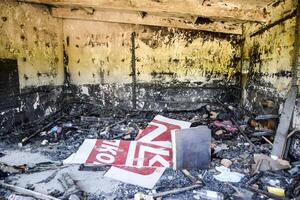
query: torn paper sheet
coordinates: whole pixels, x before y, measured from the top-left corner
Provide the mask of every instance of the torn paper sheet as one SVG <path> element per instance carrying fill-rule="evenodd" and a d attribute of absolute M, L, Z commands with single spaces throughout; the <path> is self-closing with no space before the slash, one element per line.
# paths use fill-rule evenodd
<path fill-rule="evenodd" d="M 167 118 L 160 115 L 157 115 L 141 133 L 137 136 L 136 140 L 145 143 L 149 143 L 158 145 L 164 147 L 171 147 L 171 131 L 173 130 L 180 129 L 189 128 L 191 124 L 190 122 L 183 121 Z M 150 189 L 154 187 L 157 182 L 164 172 L 166 168 L 156 168 L 148 169 L 132 167 L 116 167 L 112 166 L 107 172 L 104 177 L 109 177 L 127 183 L 133 184 Z"/>
<path fill-rule="evenodd" d="M 253 170 L 258 171 L 275 171 L 285 169 L 287 169 L 291 167 L 289 161 L 284 160 L 280 159 L 278 159 L 274 160 L 274 159 L 266 155 L 262 154 L 254 154 L 254 160 L 255 164 L 253 165 L 252 166 Z"/>
<path fill-rule="evenodd" d="M 244 176 L 243 174 L 236 172 L 231 172 L 230 169 L 223 166 L 219 166 L 221 167 L 216 167 L 216 170 L 221 173 L 217 175 L 213 175 L 215 176 L 213 177 L 219 181 L 224 182 L 240 182 L 241 180 Z"/>

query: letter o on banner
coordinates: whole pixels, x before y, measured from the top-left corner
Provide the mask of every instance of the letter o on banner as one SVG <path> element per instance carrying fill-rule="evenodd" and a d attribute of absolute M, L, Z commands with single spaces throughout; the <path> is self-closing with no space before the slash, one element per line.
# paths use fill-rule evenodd
<path fill-rule="evenodd" d="M 104 153 L 101 153 L 97 154 L 96 158 L 99 162 L 107 164 L 111 164 L 115 161 L 115 157 L 113 155 Z"/>

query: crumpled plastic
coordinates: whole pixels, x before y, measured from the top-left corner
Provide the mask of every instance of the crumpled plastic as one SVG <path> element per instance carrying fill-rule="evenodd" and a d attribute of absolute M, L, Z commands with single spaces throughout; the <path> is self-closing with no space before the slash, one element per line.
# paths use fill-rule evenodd
<path fill-rule="evenodd" d="M 251 166 L 254 170 L 263 171 L 275 171 L 284 169 L 288 169 L 291 167 L 289 161 L 280 159 L 275 160 L 267 155 L 261 154 L 254 154 L 254 160 L 255 164 Z"/>
<path fill-rule="evenodd" d="M 245 175 L 242 174 L 237 172 L 231 172 L 231 170 L 230 169 L 223 166 L 219 166 L 221 167 L 216 167 L 216 170 L 222 173 L 218 174 L 219 175 L 214 175 L 214 178 L 218 180 L 218 181 L 225 182 L 234 182 L 236 183 L 241 181 L 241 180 Z"/>
<path fill-rule="evenodd" d="M 229 120 L 221 121 L 215 120 L 217 121 L 212 122 L 214 123 L 212 124 L 218 128 L 221 128 L 232 133 L 234 133 L 238 131 L 237 127 L 235 127 L 235 125 L 230 121 Z"/>

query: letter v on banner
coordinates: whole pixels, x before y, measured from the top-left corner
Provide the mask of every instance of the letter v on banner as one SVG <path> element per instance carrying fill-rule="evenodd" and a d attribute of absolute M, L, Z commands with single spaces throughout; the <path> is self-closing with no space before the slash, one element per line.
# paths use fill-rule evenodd
<path fill-rule="evenodd" d="M 166 168 L 171 161 L 163 159 L 160 154 L 152 158 L 149 162 L 150 167 L 117 167 L 113 166 L 106 172 L 105 177 L 112 178 L 124 182 L 137 185 L 143 187 L 152 189 L 164 172 Z M 172 130 L 189 128 L 191 124 L 190 122 L 183 121 L 167 118 L 160 115 L 157 115 L 141 133 L 137 136 L 136 140 L 140 142 L 152 144 L 166 148 L 171 148 L 171 132 Z M 137 165 L 141 166 L 141 164 Z M 141 152 L 138 153 L 142 154 Z"/>

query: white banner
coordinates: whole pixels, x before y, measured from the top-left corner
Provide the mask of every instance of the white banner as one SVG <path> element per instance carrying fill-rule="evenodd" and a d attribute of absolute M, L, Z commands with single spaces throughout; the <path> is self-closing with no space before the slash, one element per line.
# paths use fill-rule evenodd
<path fill-rule="evenodd" d="M 180 129 L 189 128 L 191 124 L 190 122 L 183 121 L 167 118 L 160 115 L 157 115 L 141 133 L 137 136 L 136 140 L 140 142 L 154 144 L 158 145 L 165 148 L 171 148 L 171 131 L 173 130 Z M 112 166 L 105 175 L 105 177 L 109 177 L 127 183 L 132 184 L 151 189 L 153 188 L 159 179 L 163 174 L 165 170 L 165 167 L 155 168 L 148 168 L 126 167 L 116 167 Z"/>

